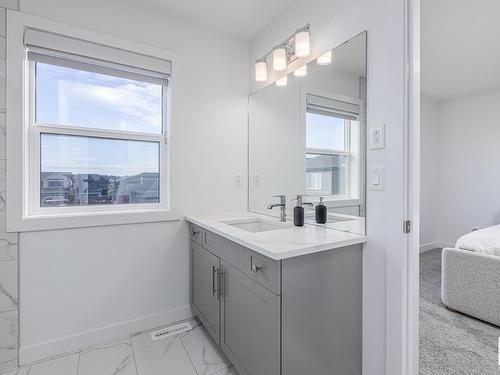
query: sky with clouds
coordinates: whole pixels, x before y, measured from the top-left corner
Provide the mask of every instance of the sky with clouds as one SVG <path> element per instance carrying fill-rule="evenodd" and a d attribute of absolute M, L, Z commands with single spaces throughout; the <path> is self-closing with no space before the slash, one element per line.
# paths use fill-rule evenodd
<path fill-rule="evenodd" d="M 41 63 L 37 63 L 36 80 L 36 122 L 41 123 L 140 132 L 160 135 L 162 124 L 162 85 L 137 81 Z M 133 175 L 145 172 L 158 172 L 159 158 L 159 143 L 137 141 L 115 140 L 45 134 L 42 138 L 41 150 L 42 156 L 42 171 L 107 174 L 112 175 Z"/>

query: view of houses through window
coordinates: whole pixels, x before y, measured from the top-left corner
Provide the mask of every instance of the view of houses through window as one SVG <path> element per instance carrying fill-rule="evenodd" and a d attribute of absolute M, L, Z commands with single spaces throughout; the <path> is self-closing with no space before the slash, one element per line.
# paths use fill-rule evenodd
<path fill-rule="evenodd" d="M 42 207 L 67 205 L 71 206 L 80 205 L 109 204 L 140 203 L 155 203 L 159 202 L 159 178 L 158 173 L 145 173 L 135 176 L 120 176 L 93 174 L 74 174 L 70 172 L 42 172 L 41 177 L 41 203 Z"/>
<path fill-rule="evenodd" d="M 159 177 L 158 173 L 142 173 L 136 176 L 120 176 L 93 174 L 74 174 L 70 172 L 42 172 L 41 177 L 41 207 L 56 206 L 66 206 L 108 204 L 143 203 L 155 203 L 159 202 Z"/>
<path fill-rule="evenodd" d="M 40 203 L 41 207 L 58 206 L 72 206 L 110 204 L 149 203 L 158 203 L 160 199 L 159 151 L 157 143 L 137 141 L 91 138 L 72 136 L 48 134 L 41 135 L 42 154 L 41 158 Z M 137 160 L 130 160 L 135 156 Z M 67 155 L 59 158 L 58 155 Z"/>
<path fill-rule="evenodd" d="M 307 170 L 306 175 L 306 188 L 308 192 L 313 195 L 346 195 L 347 193 L 346 189 L 347 185 L 347 157 L 344 155 L 312 154 L 308 153 L 306 156 L 306 166 Z"/>

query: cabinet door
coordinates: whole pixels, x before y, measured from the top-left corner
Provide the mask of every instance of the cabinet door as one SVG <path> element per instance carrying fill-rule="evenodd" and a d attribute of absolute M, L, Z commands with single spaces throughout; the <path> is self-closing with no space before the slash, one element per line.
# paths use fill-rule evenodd
<path fill-rule="evenodd" d="M 220 266 L 220 260 L 214 255 L 193 242 L 191 242 L 192 254 L 192 304 L 195 311 L 207 330 L 215 341 L 219 344 L 220 306 L 217 290 L 217 285 L 218 273 Z"/>
<path fill-rule="evenodd" d="M 235 366 L 241 375 L 280 375 L 280 298 L 239 271 L 223 262 L 223 276 L 221 281 L 223 288 L 221 323 L 221 346 L 223 350 Z"/>

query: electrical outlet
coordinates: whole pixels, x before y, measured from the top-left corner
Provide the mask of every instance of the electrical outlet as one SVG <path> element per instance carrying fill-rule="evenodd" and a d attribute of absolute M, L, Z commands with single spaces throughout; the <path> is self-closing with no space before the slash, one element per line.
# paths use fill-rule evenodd
<path fill-rule="evenodd" d="M 260 174 L 254 174 L 253 177 L 253 186 L 261 186 L 262 182 L 262 178 Z"/>
<path fill-rule="evenodd" d="M 242 175 L 240 174 L 235 174 L 234 179 L 234 185 L 237 186 L 243 186 L 242 177 Z"/>

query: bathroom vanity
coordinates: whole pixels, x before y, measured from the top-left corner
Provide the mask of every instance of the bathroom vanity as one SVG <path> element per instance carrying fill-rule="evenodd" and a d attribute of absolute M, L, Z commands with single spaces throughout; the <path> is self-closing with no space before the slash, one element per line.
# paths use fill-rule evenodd
<path fill-rule="evenodd" d="M 235 366 L 240 375 L 288 375 L 361 374 L 362 318 L 362 244 L 367 240 L 364 236 L 311 225 L 299 228 L 262 215 L 248 213 L 238 216 L 231 215 L 206 218 L 188 217 L 190 223 L 192 279 L 191 298 L 192 308 L 214 340 Z"/>
<path fill-rule="evenodd" d="M 296 61 L 296 68 L 302 68 L 302 74 L 274 73 L 277 79 L 287 74 L 287 85 L 268 83 L 248 97 L 248 214 L 220 215 L 207 218 L 190 217 L 192 269 L 192 308 L 207 330 L 241 375 L 358 375 L 362 373 L 362 245 L 365 241 L 366 179 L 366 33 L 362 33 L 333 49 L 324 52 L 327 59 Z M 305 227 L 294 227 L 290 221 L 294 209 L 290 197 L 297 197 L 296 205 L 301 207 L 302 195 L 310 207 L 322 201 L 328 220 L 316 222 L 314 207 L 298 212 L 305 217 Z"/>

